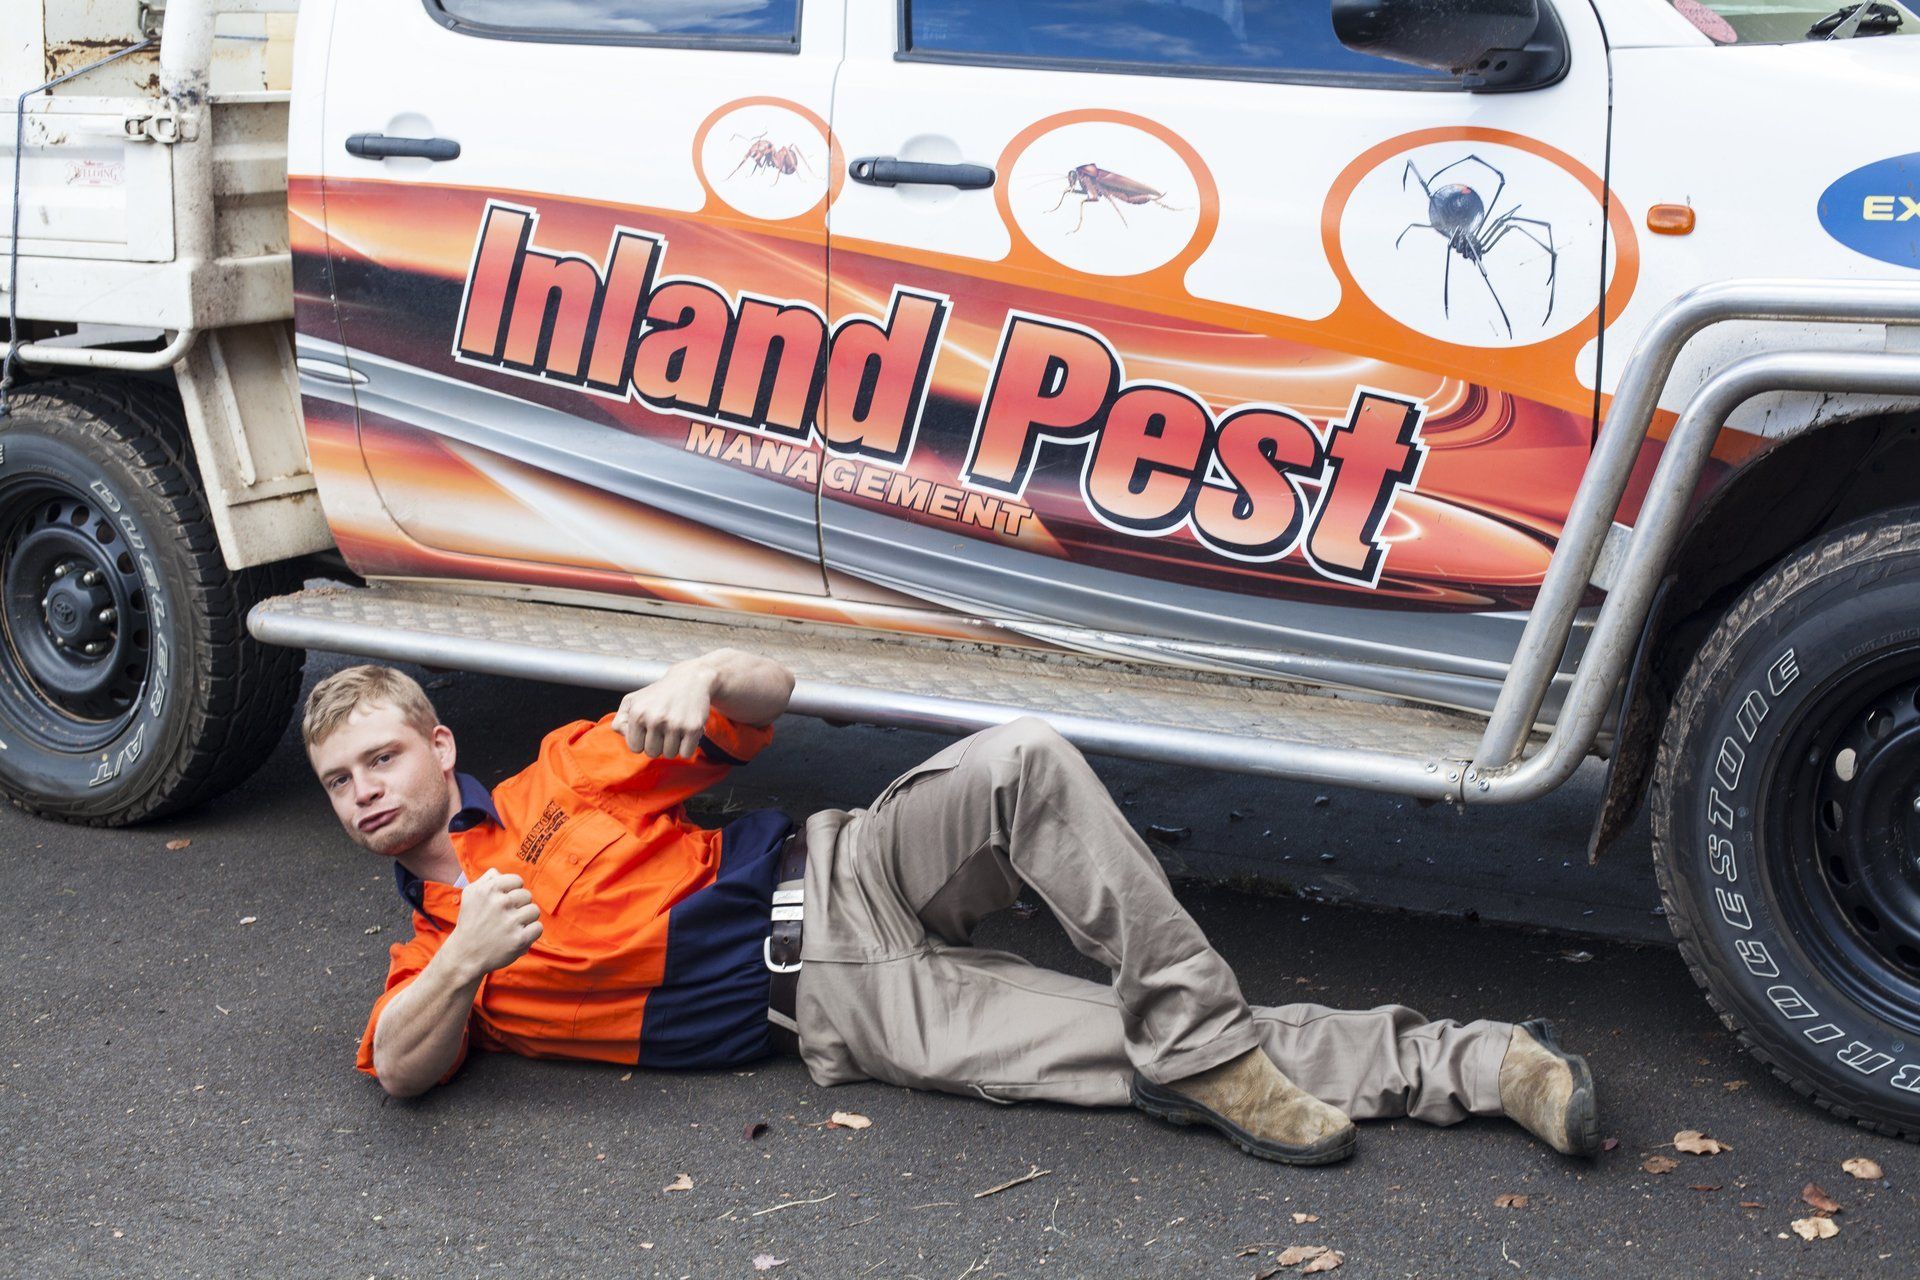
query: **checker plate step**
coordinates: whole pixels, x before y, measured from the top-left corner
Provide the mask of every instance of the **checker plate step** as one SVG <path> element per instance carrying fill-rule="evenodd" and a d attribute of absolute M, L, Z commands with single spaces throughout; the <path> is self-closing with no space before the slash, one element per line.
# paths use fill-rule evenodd
<path fill-rule="evenodd" d="M 896 636 L 833 625 L 754 620 L 730 623 L 403 587 L 316 587 L 263 601 L 248 615 L 251 633 L 265 642 L 623 691 L 656 679 L 674 661 L 721 646 L 749 648 L 785 663 L 798 677 L 791 710 L 803 715 L 965 733 L 1025 714 L 1040 715 L 1086 751 L 1442 798 L 1457 794 L 1459 762 L 1470 758 L 1485 722 L 1459 713 L 1329 696 L 1280 683 L 1013 647 Z"/>

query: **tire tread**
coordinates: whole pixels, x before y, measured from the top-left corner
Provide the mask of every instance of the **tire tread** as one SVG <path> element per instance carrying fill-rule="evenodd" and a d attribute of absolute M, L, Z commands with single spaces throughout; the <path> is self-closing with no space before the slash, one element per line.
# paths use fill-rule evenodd
<path fill-rule="evenodd" d="M 1786 603 L 1797 591 L 1829 575 L 1888 554 L 1920 554 L 1920 512 L 1884 513 L 1838 530 L 1777 565 L 1728 609 L 1694 656 L 1682 680 L 1662 731 L 1650 790 L 1655 872 L 1667 919 L 1687 968 L 1719 1019 L 1743 1047 L 1777 1079 L 1822 1110 L 1869 1131 L 1903 1141 L 1920 1143 L 1920 1127 L 1891 1124 L 1862 1115 L 1791 1072 L 1715 993 L 1715 976 L 1730 984 L 1733 978 L 1713 947 L 1703 944 L 1683 903 L 1678 902 L 1667 856 L 1673 845 L 1672 777 L 1691 764 L 1685 756 L 1685 740 L 1713 678 L 1746 632 L 1770 612 Z"/>
<path fill-rule="evenodd" d="M 207 659 L 196 668 L 183 750 L 135 805 L 93 813 L 84 805 L 36 803 L 10 796 L 25 811 L 83 825 L 120 826 L 155 819 L 197 805 L 239 784 L 258 768 L 284 733 L 300 686 L 304 652 L 255 642 L 246 630 L 246 613 L 257 600 L 299 587 L 298 573 L 284 563 L 233 571 L 226 567 L 192 453 L 179 399 L 163 386 L 131 378 L 40 380 L 12 396 L 12 413 L 32 412 L 90 441 L 90 451 L 110 456 L 172 517 L 166 527 L 151 532 L 175 539 L 190 570 L 182 607 L 201 618 Z"/>

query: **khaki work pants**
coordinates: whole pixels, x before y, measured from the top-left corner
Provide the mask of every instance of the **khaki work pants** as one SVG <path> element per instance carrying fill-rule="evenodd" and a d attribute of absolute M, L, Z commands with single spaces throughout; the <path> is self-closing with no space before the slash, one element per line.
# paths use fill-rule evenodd
<path fill-rule="evenodd" d="M 805 923 L 796 1012 L 802 1056 L 814 1081 L 825 1085 L 872 1079 L 1005 1101 L 1044 1100 L 1092 1106 L 1127 1105 L 1132 1070 L 1162 1084 L 1213 1067 L 1259 1044 L 1297 1085 L 1358 1119 L 1403 1116 L 1446 1125 L 1471 1114 L 1500 1115 L 1496 1074 L 1512 1029 L 1509 1023 L 1428 1021 L 1405 1007 L 1344 1011 L 1308 1004 L 1248 1008 L 1234 974 L 1174 896 L 1163 871 L 1078 751 L 1041 720 L 1026 717 L 957 742 L 892 782 L 868 810 L 817 812 L 806 825 Z M 1014 902 L 1024 882 L 1055 913 L 1076 948 L 1114 973 L 1111 986 L 1043 969 L 1017 956 L 968 945 L 979 919 Z"/>

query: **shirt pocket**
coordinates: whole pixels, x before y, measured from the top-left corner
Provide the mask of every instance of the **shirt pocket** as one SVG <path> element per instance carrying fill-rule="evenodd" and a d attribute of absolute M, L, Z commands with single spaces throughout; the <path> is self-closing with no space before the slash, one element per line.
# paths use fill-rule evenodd
<path fill-rule="evenodd" d="M 518 855 L 523 879 L 544 919 L 558 914 L 570 888 L 593 860 L 626 835 L 626 829 L 612 817 L 593 809 L 569 811 L 553 806 L 524 836 Z"/>

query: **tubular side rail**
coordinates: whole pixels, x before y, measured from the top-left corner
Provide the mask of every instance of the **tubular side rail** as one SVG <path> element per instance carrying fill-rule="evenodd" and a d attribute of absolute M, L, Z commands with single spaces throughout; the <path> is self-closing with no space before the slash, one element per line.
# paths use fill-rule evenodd
<path fill-rule="evenodd" d="M 1489 770 L 1482 762 L 1492 758 L 1483 741 L 1480 758 L 1463 776 L 1463 797 L 1500 804 L 1531 800 L 1557 787 L 1575 772 L 1605 718 L 1617 680 L 1633 652 L 1663 568 L 1680 537 L 1695 485 L 1726 417 L 1743 402 L 1763 393 L 1783 390 L 1873 393 L 1920 397 L 1920 355 L 1849 352 L 1798 352 L 1755 355 L 1739 360 L 1707 380 L 1683 409 L 1656 469 L 1613 591 L 1606 598 L 1562 712 L 1545 746 L 1519 764 Z"/>
<path fill-rule="evenodd" d="M 199 330 L 190 328 L 173 333 L 160 349 L 152 351 L 129 351 L 106 347 L 57 346 L 42 342 L 20 343 L 16 347 L 0 340 L 0 360 L 10 352 L 31 363 L 144 372 L 167 369 L 185 357 L 198 338 Z"/>
<path fill-rule="evenodd" d="M 1474 760 L 1475 775 L 1496 774 L 1514 764 L 1530 735 L 1572 629 L 1579 601 L 1587 588 L 1663 391 L 1682 348 L 1692 337 L 1712 325 L 1735 320 L 1774 320 L 1855 324 L 1920 323 L 1920 285 L 1899 282 L 1753 279 L 1705 285 L 1682 295 L 1655 317 L 1638 340 L 1612 401 L 1593 454 Z M 1906 367 L 1906 357 L 1857 352 L 1841 365 L 1861 378 L 1860 384 L 1794 380 L 1800 364 L 1762 366 L 1745 359 L 1705 385 L 1684 410 L 1682 421 L 1702 405 L 1708 388 L 1721 387 L 1715 402 L 1725 397 L 1724 375 L 1746 368 L 1755 379 L 1763 366 L 1786 380 L 1773 387 L 1757 387 L 1739 400 L 1764 390 L 1813 389 L 1853 392 L 1892 390 L 1874 379 L 1876 370 Z M 1720 423 L 1696 426 L 1706 433 L 1692 472 L 1682 477 L 1667 467 L 1682 428 L 1678 425 L 1656 472 L 1649 502 L 1665 483 L 1679 483 L 1679 502 L 1689 493 Z M 1631 652 L 1603 653 L 1590 645 L 1581 663 L 1580 680 L 1596 672 L 1607 694 Z M 1670 545 L 1658 557 L 1636 527 L 1623 588 L 1637 571 L 1649 575 L 1644 588 L 1650 592 Z M 1569 742 L 1583 753 L 1592 736 L 1569 738 L 1556 728 L 1551 743 Z M 1916 394 L 1898 373 L 1888 375 L 1904 394 Z M 1810 352 L 1791 361 L 1819 361 Z M 1637 630 L 1641 617 L 1633 617 L 1627 630 Z M 1602 610 L 1612 609 L 1617 589 Z"/>

